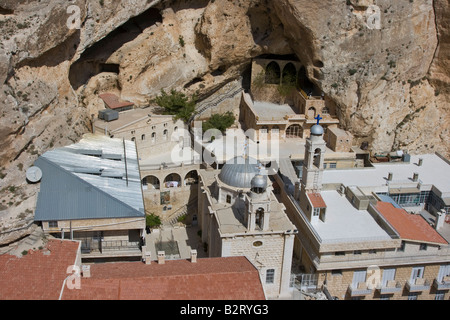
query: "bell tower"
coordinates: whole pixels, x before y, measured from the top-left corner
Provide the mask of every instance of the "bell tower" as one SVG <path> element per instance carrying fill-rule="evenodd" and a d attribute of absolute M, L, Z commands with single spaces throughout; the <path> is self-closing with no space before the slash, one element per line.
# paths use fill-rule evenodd
<path fill-rule="evenodd" d="M 311 136 L 306 140 L 305 149 L 305 155 L 303 169 L 303 173 L 301 183 L 302 192 L 320 192 L 322 188 L 322 181 L 324 166 L 324 156 L 326 149 L 326 144 L 323 139 L 324 129 L 319 123 L 320 119 L 320 114 L 317 118 L 317 124 L 311 127 Z"/>
<path fill-rule="evenodd" d="M 265 231 L 269 229 L 270 209 L 270 198 L 269 193 L 267 190 L 267 176 L 258 174 L 251 180 L 251 190 L 246 195 L 246 210 L 245 221 L 248 231 Z"/>

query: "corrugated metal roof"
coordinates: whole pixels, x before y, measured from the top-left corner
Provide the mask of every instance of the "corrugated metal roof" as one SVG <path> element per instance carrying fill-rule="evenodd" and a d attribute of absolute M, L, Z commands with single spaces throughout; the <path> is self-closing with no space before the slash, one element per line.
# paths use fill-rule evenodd
<path fill-rule="evenodd" d="M 47 152 L 38 159 L 35 163 L 43 172 L 35 215 L 35 221 L 65 220 L 131 217 L 144 217 L 144 207 L 136 149 L 133 142 L 125 140 L 125 150 L 123 141 L 119 139 L 111 139 L 105 136 L 85 135 L 80 143 Z M 121 161 L 113 160 L 100 156 L 104 154 L 121 154 Z M 96 150 L 101 152 L 85 152 L 85 150 Z"/>

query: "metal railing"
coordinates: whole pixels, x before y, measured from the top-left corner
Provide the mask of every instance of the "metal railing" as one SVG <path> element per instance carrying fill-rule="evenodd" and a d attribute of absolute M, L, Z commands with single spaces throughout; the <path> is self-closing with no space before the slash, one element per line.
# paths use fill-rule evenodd
<path fill-rule="evenodd" d="M 106 251 L 110 252 L 113 251 L 132 251 L 141 249 L 141 241 L 114 240 L 110 240 L 104 241 L 106 240 L 82 239 L 81 242 L 81 252 L 86 254 L 94 252 L 98 252 L 102 253 Z"/>

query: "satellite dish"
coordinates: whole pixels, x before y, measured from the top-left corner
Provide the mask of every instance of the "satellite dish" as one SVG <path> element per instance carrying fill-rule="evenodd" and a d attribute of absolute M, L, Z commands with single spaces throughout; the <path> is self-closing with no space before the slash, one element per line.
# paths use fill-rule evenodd
<path fill-rule="evenodd" d="M 32 183 L 36 183 L 40 181 L 42 177 L 42 172 L 40 168 L 33 166 L 35 167 L 30 167 L 26 172 L 26 177 L 28 181 Z"/>

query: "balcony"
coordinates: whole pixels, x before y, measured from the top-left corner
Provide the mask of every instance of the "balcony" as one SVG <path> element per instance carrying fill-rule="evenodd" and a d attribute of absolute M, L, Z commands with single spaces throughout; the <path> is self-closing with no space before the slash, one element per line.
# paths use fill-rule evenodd
<path fill-rule="evenodd" d="M 372 294 L 373 290 L 372 288 L 369 288 L 366 282 L 360 282 L 356 284 L 358 285 L 350 284 L 348 288 L 348 289 L 350 296 L 354 297 L 355 296 L 363 296 L 367 295 Z"/>
<path fill-rule="evenodd" d="M 392 281 L 386 281 L 388 282 L 384 285 L 382 285 L 378 288 L 377 289 L 379 290 L 380 294 L 391 294 L 396 292 L 400 292 L 402 289 L 402 285 L 401 283 L 394 280 L 390 280 Z"/>
<path fill-rule="evenodd" d="M 433 284 L 433 285 L 436 289 L 437 290 L 449 290 L 450 288 L 450 277 L 448 276 L 446 277 L 444 277 L 440 282 L 438 279 L 434 279 Z"/>
<path fill-rule="evenodd" d="M 406 283 L 406 289 L 410 292 L 419 292 L 429 290 L 431 286 L 430 282 L 428 280 L 421 278 L 415 278 L 417 279 L 409 280 Z"/>
<path fill-rule="evenodd" d="M 139 241 L 135 242 L 132 242 L 124 240 L 116 240 L 110 241 L 91 239 L 81 239 L 81 252 L 83 257 L 105 257 L 128 256 L 141 256 L 141 244 Z"/>

